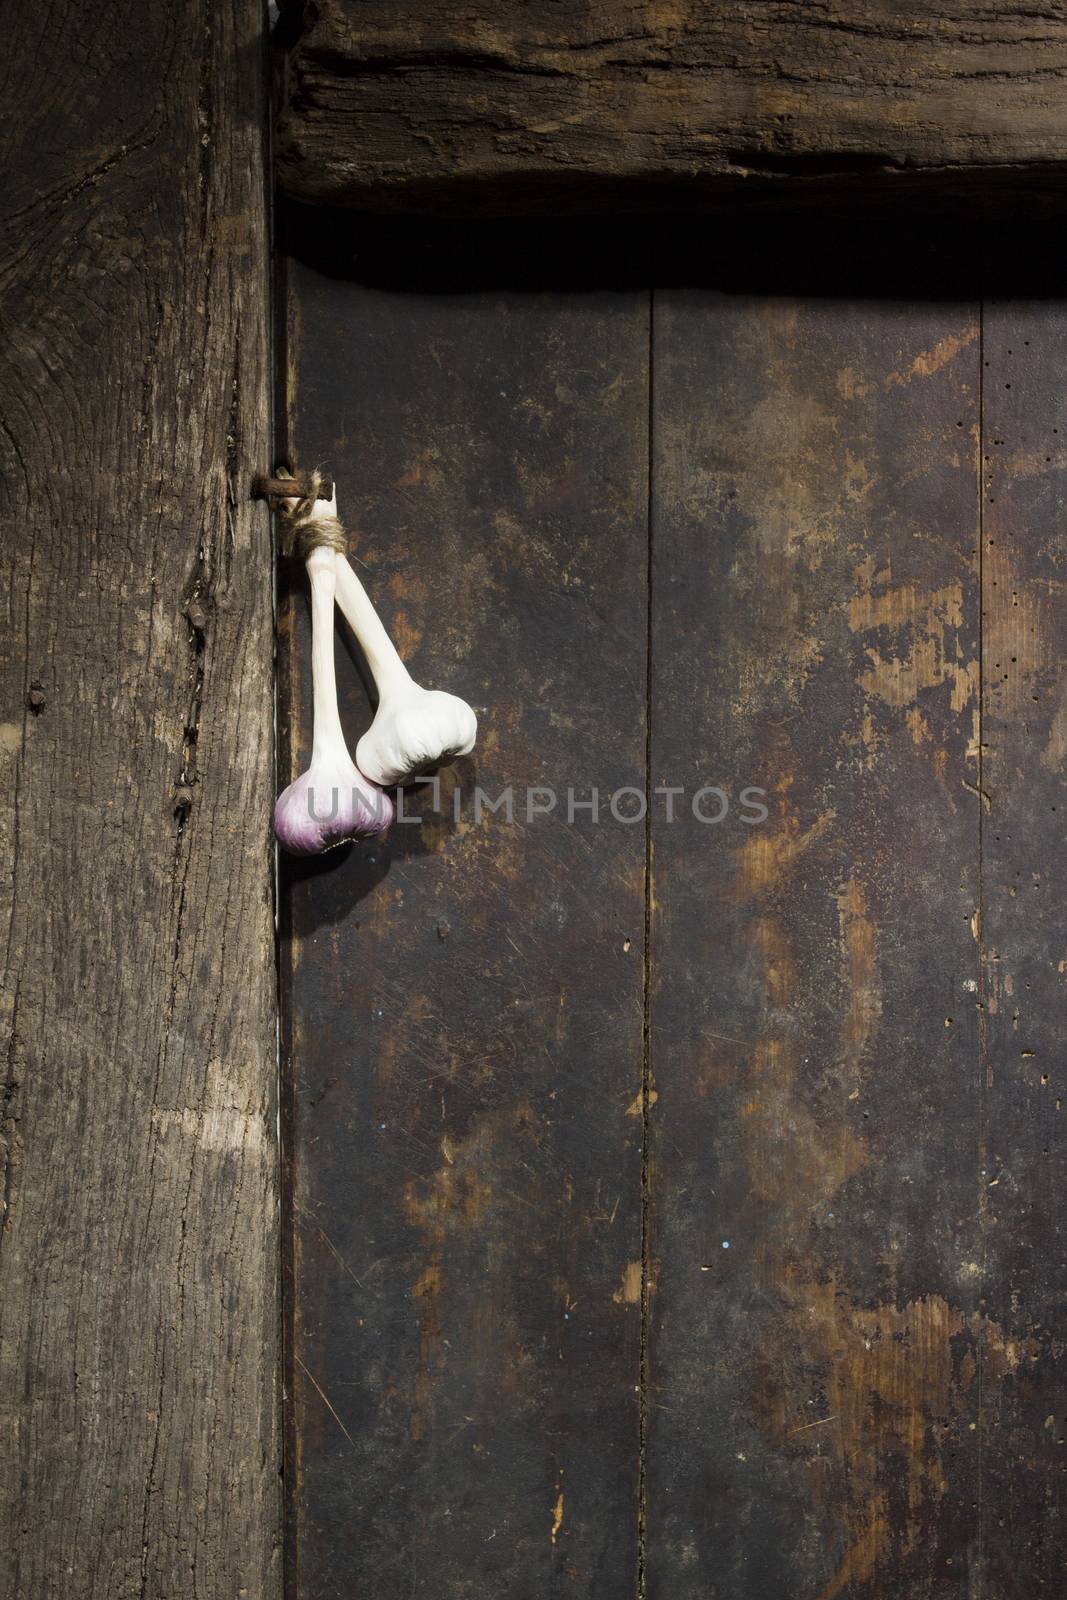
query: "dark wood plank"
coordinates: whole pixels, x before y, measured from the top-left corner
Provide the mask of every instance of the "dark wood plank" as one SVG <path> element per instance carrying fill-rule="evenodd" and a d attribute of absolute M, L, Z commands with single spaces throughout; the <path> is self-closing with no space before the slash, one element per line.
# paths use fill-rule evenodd
<path fill-rule="evenodd" d="M 688 0 L 660 7 L 610 0 L 561 7 L 557 0 L 484 0 L 458 8 L 448 0 L 323 0 L 287 10 L 287 89 L 276 144 L 281 181 L 293 197 L 368 208 L 514 212 L 698 203 L 728 193 L 842 191 L 861 201 L 876 187 L 903 193 L 1060 187 L 1067 169 L 1067 18 L 1062 7 L 903 0 L 875 7 L 841 0 L 815 7 L 804 0 L 735 0 L 727 5 Z"/>
<path fill-rule="evenodd" d="M 984 317 L 983 706 L 982 787 L 987 797 L 982 834 L 983 1059 L 982 1063 L 984 1168 L 981 1253 L 983 1317 L 979 1372 L 983 1405 L 983 1578 L 990 1593 L 1056 1593 L 1063 1588 L 1067 1402 L 1062 1333 L 1067 1281 L 1062 1235 L 1067 1178 L 1063 1129 L 1067 956 L 1063 909 L 1067 871 L 1067 621 L 1067 534 L 1064 527 L 1067 413 L 1063 376 L 1067 359 L 1067 309 L 1063 304 L 1012 302 L 987 304 Z"/>
<path fill-rule="evenodd" d="M 278 1593 L 276 1058 L 271 884 L 272 706 L 271 541 L 267 511 L 246 501 L 249 476 L 267 463 L 269 383 L 262 14 L 255 3 L 118 6 L 16 4 L 5 7 L 0 408 L 3 626 L 0 630 L 0 836 L 5 933 L 0 1265 L 0 1591 L 11 1599 L 271 1595 Z"/>
<path fill-rule="evenodd" d="M 300 461 L 328 461 L 365 578 L 416 677 L 466 696 L 482 716 L 477 754 L 447 775 L 438 819 L 428 790 L 413 804 L 422 826 L 395 825 L 385 844 L 339 852 L 287 878 L 287 1049 L 294 1077 L 288 1144 L 293 1171 L 293 1582 L 299 1595 L 461 1596 L 630 1594 L 635 1580 L 639 1349 L 644 830 L 523 812 L 527 785 L 608 793 L 644 778 L 648 298 L 646 293 L 409 295 L 294 266 L 289 320 L 292 421 Z M 285 731 L 294 773 L 307 754 L 306 609 L 297 589 L 289 654 L 295 711 Z M 367 691 L 341 650 L 343 712 L 353 745 L 369 718 Z M 474 814 L 475 783 L 493 799 L 513 785 L 516 818 Z"/>
<path fill-rule="evenodd" d="M 654 336 L 653 763 L 658 782 L 722 784 L 736 803 L 720 827 L 655 824 L 653 873 L 651 1359 L 648 1405 L 648 1600 L 935 1596 L 976 1592 L 979 1293 L 978 955 L 972 923 L 978 903 L 978 666 L 977 477 L 979 329 L 977 306 L 805 301 L 673 291 L 657 299 Z M 768 821 L 746 828 L 735 806 L 744 783 L 767 788 Z"/>

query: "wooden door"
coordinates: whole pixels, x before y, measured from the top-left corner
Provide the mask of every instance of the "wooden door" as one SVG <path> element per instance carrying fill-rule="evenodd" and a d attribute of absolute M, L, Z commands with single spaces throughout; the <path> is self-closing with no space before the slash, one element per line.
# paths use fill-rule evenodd
<path fill-rule="evenodd" d="M 465 695 L 482 719 L 477 754 L 416 795 L 386 840 L 286 870 L 283 905 L 289 1224 L 289 1574 L 293 1595 L 643 1597 L 674 1600 L 1053 1594 L 1062 1578 L 1064 1267 L 1054 1228 L 1062 1185 L 1064 755 L 1067 751 L 1064 631 L 1067 312 L 1014 266 L 944 238 L 707 231 L 622 246 L 612 229 L 373 229 L 366 223 L 294 246 L 287 292 L 288 412 L 295 455 L 331 465 L 362 572 L 417 677 Z M 307 616 L 299 591 L 289 597 L 283 732 L 294 773 L 307 755 Z M 370 716 L 359 663 L 338 648 L 344 706 L 353 741 Z"/>

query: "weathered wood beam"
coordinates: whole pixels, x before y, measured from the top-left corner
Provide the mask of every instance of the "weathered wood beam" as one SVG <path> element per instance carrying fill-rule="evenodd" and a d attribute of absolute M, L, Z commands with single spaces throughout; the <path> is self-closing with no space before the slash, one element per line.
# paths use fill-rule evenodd
<path fill-rule="evenodd" d="M 292 36 L 276 151 L 281 185 L 295 198 L 378 210 L 529 211 L 699 203 L 718 196 L 833 190 L 995 188 L 1059 185 L 1067 175 L 1067 7 L 1059 0 L 1035 7 L 1026 0 L 905 0 L 871 5 L 870 0 L 735 0 L 727 5 L 691 0 L 653 6 L 632 0 L 504 0 L 317 0 L 313 7 L 291 6 L 286 25 Z"/>
<path fill-rule="evenodd" d="M 5 313 L 0 355 L 0 925 L 4 928 L 0 1125 L 0 1592 L 9 1600 L 277 1596 L 278 1540 L 275 996 L 271 901 L 272 636 L 269 510 L 249 500 L 250 474 L 270 461 L 264 22 L 259 0 L 150 0 L 138 6 L 14 2 L 5 9 L 0 270 Z"/>

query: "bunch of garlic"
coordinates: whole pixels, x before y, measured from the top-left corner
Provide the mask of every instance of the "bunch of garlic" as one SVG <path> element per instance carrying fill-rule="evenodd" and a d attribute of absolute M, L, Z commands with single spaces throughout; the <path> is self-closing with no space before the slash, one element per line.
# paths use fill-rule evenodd
<path fill-rule="evenodd" d="M 334 498 L 285 501 L 290 538 L 305 559 L 311 588 L 312 620 L 313 743 L 310 767 L 282 793 L 275 806 L 275 833 L 282 846 L 294 854 L 316 854 L 348 840 L 381 834 L 393 819 L 393 805 L 383 789 L 413 781 L 447 760 L 472 751 L 478 723 L 471 707 L 453 695 L 423 688 L 413 681 L 345 554 Z M 342 731 L 337 704 L 333 636 L 334 601 L 350 625 L 371 670 L 380 700 L 371 726 L 358 743 L 353 763 Z"/>

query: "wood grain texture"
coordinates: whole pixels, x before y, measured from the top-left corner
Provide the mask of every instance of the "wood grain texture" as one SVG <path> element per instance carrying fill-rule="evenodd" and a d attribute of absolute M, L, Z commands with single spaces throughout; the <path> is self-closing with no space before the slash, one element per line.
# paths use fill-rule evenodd
<path fill-rule="evenodd" d="M 295 197 L 378 210 L 544 211 L 695 204 L 731 192 L 758 199 L 787 190 L 825 195 L 837 188 L 860 200 L 879 188 L 904 193 L 1061 185 L 1067 168 L 1067 8 L 966 0 L 901 0 L 876 6 L 850 0 L 815 6 L 804 0 L 685 0 L 657 6 L 617 0 L 561 5 L 554 0 L 455 5 L 444 0 L 294 0 L 282 29 L 290 38 L 286 96 L 277 132 L 278 171 L 284 187 Z"/>
<path fill-rule="evenodd" d="M 467 697 L 482 718 L 477 751 L 443 776 L 440 815 L 428 788 L 404 802 L 421 825 L 395 824 L 387 840 L 291 868 L 287 881 L 286 1051 L 294 1073 L 287 1145 L 293 1174 L 291 1507 L 294 1593 L 314 1597 L 372 1591 L 387 1600 L 632 1593 L 637 1535 L 644 828 L 566 818 L 566 798 L 644 782 L 648 291 L 566 296 L 506 289 L 418 296 L 346 282 L 338 261 L 330 274 L 295 266 L 290 307 L 290 406 L 299 460 L 328 460 L 363 576 L 417 678 Z M 290 611 L 293 720 L 282 728 L 294 773 L 308 755 L 307 613 L 299 587 Z M 339 646 L 344 719 L 352 744 L 370 718 L 367 690 Z M 494 802 L 512 786 L 515 815 L 475 813 L 475 785 Z M 527 787 L 555 789 L 557 812 L 527 818 Z"/>
<path fill-rule="evenodd" d="M 1067 1378 L 1062 1337 L 1067 1278 L 1063 1246 L 1063 1197 L 1067 1189 L 1064 1137 L 1064 1017 L 1067 958 L 1064 906 L 1067 871 L 1067 622 L 1067 539 L 1064 528 L 1067 415 L 1063 379 L 1067 354 L 1067 309 L 1062 305 L 1010 299 L 986 304 L 983 331 L 983 469 L 982 986 L 983 1204 L 979 1261 L 986 1327 L 1003 1335 L 983 1340 L 978 1359 L 987 1450 L 983 1505 L 983 1579 L 990 1592 L 1014 1593 L 1021 1580 L 1030 1593 L 1052 1593 L 1062 1586 L 1067 1508 Z"/>
<path fill-rule="evenodd" d="M 979 966 L 973 921 L 979 901 L 978 780 L 979 603 L 977 466 L 980 356 L 978 305 L 920 306 L 670 291 L 656 298 L 654 343 L 653 760 L 657 779 L 766 787 L 769 820 L 745 828 L 734 811 L 718 828 L 656 826 L 653 867 L 651 1263 L 647 1593 L 650 1600 L 935 1596 L 979 1592 L 980 1343 L 1006 1361 L 1011 1331 L 980 1301 Z"/>
<path fill-rule="evenodd" d="M 297 456 L 346 466 L 361 560 L 410 650 L 484 707 L 480 775 L 488 790 L 582 754 L 581 776 L 639 766 L 643 689 L 621 656 L 603 656 L 605 622 L 639 636 L 637 479 L 651 466 L 651 786 L 685 786 L 672 824 L 655 798 L 647 896 L 650 1071 L 618 1137 L 613 1085 L 635 1089 L 643 1064 L 633 975 L 599 942 L 594 906 L 633 923 L 642 912 L 636 849 L 571 835 L 436 823 L 379 860 L 300 869 L 288 891 L 296 1185 L 294 1301 L 296 1593 L 327 1594 L 370 1578 L 388 1594 L 558 1593 L 651 1600 L 918 1600 L 1055 1591 L 1063 1554 L 1061 1165 L 1063 729 L 1062 536 L 1067 320 L 1054 299 L 1063 230 L 910 232 L 742 229 L 685 226 L 656 235 L 652 326 L 639 316 L 651 263 L 606 228 L 382 223 L 331 218 L 291 301 Z M 600 1365 L 551 1361 L 561 1310 L 540 1281 L 581 1236 L 561 1314 L 591 1315 Z M 643 1348 L 604 1318 L 603 1282 L 644 1314 Z M 722 785 L 732 805 L 721 825 L 699 824 L 688 809 L 697 785 Z M 586 1183 L 587 1236 L 551 1187 L 559 1169 Z M 541 939 L 550 894 L 571 908 L 561 945 Z M 529 973 L 552 992 L 567 962 L 568 1036 Z M 740 821 L 744 785 L 768 788 L 766 824 Z M 642 1232 L 632 1185 L 643 1111 L 647 1135 Z M 345 692 L 353 736 L 369 713 L 353 668 Z M 604 1233 L 592 1175 L 623 1197 Z M 533 575 L 576 607 L 564 633 Z M 644 447 L 635 390 L 651 404 L 651 457 Z M 307 658 L 302 600 L 288 659 Z M 617 1382 L 640 1384 L 640 1418 L 626 1408 Z M 306 726 L 308 685 L 297 671 L 297 728 Z"/>
<path fill-rule="evenodd" d="M 279 1489 L 275 1415 L 276 1307 L 275 991 L 271 901 L 272 695 L 271 542 L 267 510 L 247 502 L 249 475 L 268 463 L 269 383 L 263 14 L 251 0 L 216 5 L 8 5 L 5 16 L 0 376 L 4 621 L 0 641 L 4 965 L 3 1224 L 0 1240 L 0 1589 L 10 1600 L 272 1596 L 278 1592 Z"/>

